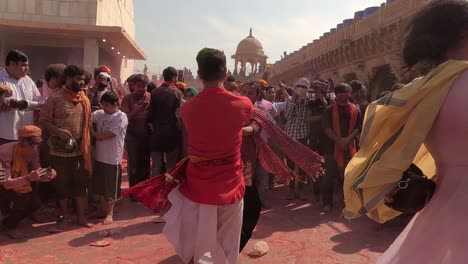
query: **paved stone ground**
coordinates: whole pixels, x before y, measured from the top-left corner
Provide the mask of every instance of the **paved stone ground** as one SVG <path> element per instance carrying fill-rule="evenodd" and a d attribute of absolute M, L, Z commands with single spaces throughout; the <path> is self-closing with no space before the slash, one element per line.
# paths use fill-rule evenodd
<path fill-rule="evenodd" d="M 274 263 L 288 264 L 329 263 L 374 263 L 376 259 L 393 241 L 409 219 L 399 218 L 383 225 L 379 225 L 364 217 L 350 222 L 340 217 L 340 211 L 337 210 L 329 214 L 322 214 L 318 208 L 307 202 L 303 201 L 285 199 L 288 190 L 283 186 L 269 193 L 273 209 L 263 211 L 253 239 L 248 244 L 240 259 L 239 264 Z M 61 234 L 49 234 L 45 231 L 54 225 L 53 223 L 35 224 L 26 219 L 20 226 L 32 235 L 28 240 L 13 241 L 0 233 L 0 263 L 20 264 L 25 263 L 74 263 L 78 264 L 105 263 L 119 264 L 142 263 L 176 264 L 181 263 L 171 246 L 161 233 L 163 224 L 154 224 L 155 215 L 139 204 L 124 199 L 117 209 L 116 222 L 110 226 L 97 225 L 94 229 L 74 228 Z M 270 253 L 258 259 L 250 258 L 247 254 L 258 240 L 266 240 L 270 246 Z M 117 233 L 107 237 L 113 243 L 109 246 L 103 248 L 91 247 L 90 243 L 103 239 L 102 230 L 112 230 Z"/>

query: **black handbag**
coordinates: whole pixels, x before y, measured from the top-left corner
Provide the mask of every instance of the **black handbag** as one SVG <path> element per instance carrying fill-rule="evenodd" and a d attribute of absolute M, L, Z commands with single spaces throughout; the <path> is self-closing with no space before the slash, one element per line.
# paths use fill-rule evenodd
<path fill-rule="evenodd" d="M 403 173 L 403 177 L 398 183 L 397 187 L 385 196 L 385 205 L 395 210 L 409 214 L 415 214 L 424 208 L 433 196 L 436 188 L 436 184 L 433 180 L 429 179 L 425 176 L 420 168 L 413 164 Z"/>

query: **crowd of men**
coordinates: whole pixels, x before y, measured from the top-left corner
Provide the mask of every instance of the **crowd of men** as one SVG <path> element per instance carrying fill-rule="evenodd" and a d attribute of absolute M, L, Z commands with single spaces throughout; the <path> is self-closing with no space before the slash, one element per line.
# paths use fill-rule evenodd
<path fill-rule="evenodd" d="M 76 212 L 76 223 L 84 227 L 93 227 L 88 221 L 89 215 L 103 217 L 103 224 L 112 224 L 114 204 L 120 199 L 123 157 L 128 161 L 127 172 L 130 187 L 172 168 L 188 154 L 188 135 L 180 114 L 180 106 L 198 95 L 198 90 L 178 81 L 178 71 L 170 66 L 163 71 L 164 82 L 158 87 L 143 74 L 136 74 L 129 77 L 124 85 L 120 84 L 111 75 L 111 69 L 105 66 L 97 66 L 91 74 L 78 65 L 51 64 L 44 72 L 44 78 L 35 83 L 29 76 L 28 57 L 21 51 L 13 50 L 7 54 L 4 68 L 0 72 L 0 161 L 4 175 L 0 188 L 0 200 L 3 226 L 11 238 L 21 238 L 26 235 L 16 229 L 21 220 L 27 217 L 37 219 L 39 211 L 50 201 L 55 200 L 58 208 L 56 233 L 64 230 L 71 221 L 71 211 Z M 335 85 L 327 80 L 309 80 L 301 77 L 291 88 L 281 82 L 277 88 L 270 86 L 267 79 L 241 83 L 229 75 L 224 82 L 225 90 L 248 97 L 256 109 L 263 111 L 273 123 L 282 128 L 291 137 L 324 156 L 325 175 L 314 183 L 291 161 L 287 160 L 267 133 L 259 132 L 261 136 L 284 162 L 300 176 L 289 182 L 291 193 L 297 199 L 312 191 L 315 202 L 321 201 L 323 211 L 328 212 L 335 206 L 342 206 L 341 189 L 344 169 L 359 147 L 359 134 L 364 113 L 368 103 L 366 99 L 366 87 L 359 81 Z M 244 173 L 245 180 L 254 195 L 256 201 L 253 205 L 254 223 L 247 240 L 256 224 L 261 208 L 270 208 L 266 192 L 275 188 L 275 177 L 261 166 L 252 140 L 247 137 L 257 131 L 254 126 L 250 132 L 245 132 L 241 153 L 245 168 Z"/>
<path fill-rule="evenodd" d="M 50 201 L 55 200 L 58 208 L 57 225 L 52 231 L 57 232 L 64 230 L 71 221 L 72 209 L 76 214 L 76 224 L 86 227 L 93 227 L 87 220 L 90 215 L 103 217 L 103 224 L 111 224 L 113 220 L 113 209 L 115 202 L 119 200 L 122 170 L 122 161 L 126 151 L 130 187 L 173 166 L 185 155 L 182 146 L 184 135 L 178 115 L 180 104 L 196 95 L 198 91 L 193 88 L 176 88 L 177 72 L 172 66 L 164 71 L 165 83 L 156 89 L 143 74 L 136 74 L 128 77 L 126 85 L 119 85 L 111 75 L 111 69 L 105 66 L 97 66 L 91 74 L 78 65 L 51 64 L 44 72 L 44 79 L 34 82 L 29 76 L 29 61 L 27 55 L 17 50 L 11 50 L 6 56 L 5 66 L 0 72 L 0 157 L 1 170 L 0 195 L 2 226 L 11 238 L 24 238 L 26 236 L 16 228 L 21 220 L 27 217 L 39 220 L 41 209 Z M 148 87 L 152 89 L 152 93 L 147 92 Z"/>

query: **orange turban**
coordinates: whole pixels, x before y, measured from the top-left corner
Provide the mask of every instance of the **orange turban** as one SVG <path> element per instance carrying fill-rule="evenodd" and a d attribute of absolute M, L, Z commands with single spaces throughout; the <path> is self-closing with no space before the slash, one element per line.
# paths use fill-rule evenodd
<path fill-rule="evenodd" d="M 93 72 L 95 77 L 99 75 L 101 72 L 105 72 L 109 74 L 110 74 L 111 70 L 108 66 L 104 65 L 102 65 L 94 68 L 94 72 Z"/>
<path fill-rule="evenodd" d="M 177 88 L 183 91 L 184 90 L 188 87 L 187 86 L 185 83 L 181 82 L 177 82 L 176 85 Z"/>
<path fill-rule="evenodd" d="M 259 82 L 263 90 L 264 90 L 269 87 L 269 85 L 267 81 L 263 80 L 259 80 L 258 82 Z"/>
<path fill-rule="evenodd" d="M 28 138 L 37 137 L 41 137 L 42 133 L 42 131 L 39 127 L 31 125 L 27 125 L 20 128 L 19 127 L 18 134 L 19 138 Z"/>

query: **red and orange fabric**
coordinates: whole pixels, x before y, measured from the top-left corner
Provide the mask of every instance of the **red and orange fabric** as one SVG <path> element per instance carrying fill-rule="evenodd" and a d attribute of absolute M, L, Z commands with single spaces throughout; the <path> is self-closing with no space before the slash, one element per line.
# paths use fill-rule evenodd
<path fill-rule="evenodd" d="M 27 149 L 26 149 L 19 144 L 21 143 L 17 143 L 13 148 L 12 159 L 12 168 L 11 170 L 12 174 L 12 178 L 16 178 L 28 175 L 29 173 L 26 162 L 25 163 L 24 157 L 29 154 Z M 32 192 L 32 188 L 29 182 L 28 183 L 20 187 L 14 189 L 14 191 L 20 194 L 24 194 Z"/>
<path fill-rule="evenodd" d="M 25 156 L 30 155 L 32 150 L 28 148 L 24 148 L 20 143 L 16 143 L 13 147 L 12 152 L 12 167 L 11 171 L 12 173 L 12 178 L 16 178 L 25 176 L 29 174 L 29 172 L 26 161 L 24 159 Z M 27 125 L 19 128 L 18 131 L 18 135 L 20 139 L 27 138 L 41 138 L 42 131 L 39 127 L 31 125 Z M 30 183 L 28 183 L 20 187 L 14 189 L 15 192 L 22 194 L 26 193 L 30 193 L 32 190 Z"/>
<path fill-rule="evenodd" d="M 334 104 L 332 114 L 332 127 L 334 132 L 337 136 L 341 137 L 341 130 L 340 123 L 339 108 L 338 104 Z M 349 103 L 347 107 L 348 107 L 350 114 L 350 119 L 351 117 L 348 133 L 347 135 L 350 135 L 356 127 L 358 119 L 358 111 L 357 107 L 353 104 Z M 344 168 L 344 151 L 339 147 L 338 143 L 335 143 L 334 150 L 334 158 L 338 165 L 340 169 Z M 352 140 L 349 145 L 349 153 L 351 158 L 356 154 L 357 150 L 356 148 L 356 144 L 354 140 Z"/>
<path fill-rule="evenodd" d="M 19 128 L 18 133 L 19 138 L 24 138 L 41 137 L 42 135 L 42 131 L 39 127 L 32 125 L 29 125 Z"/>
<path fill-rule="evenodd" d="M 268 82 L 264 80 L 260 80 L 257 82 L 259 82 L 263 90 L 266 90 L 269 86 Z"/>
<path fill-rule="evenodd" d="M 158 213 L 163 211 L 168 206 L 167 197 L 171 191 L 181 183 L 187 180 L 187 167 L 189 163 L 194 163 L 199 164 L 204 161 L 203 166 L 229 164 L 235 162 L 235 157 L 216 159 L 209 159 L 192 156 L 178 163 L 176 167 L 165 173 L 142 182 L 123 192 L 122 195 L 132 195 L 140 202 L 147 207 Z M 308 176 L 314 180 L 323 173 L 322 162 L 323 164 L 323 158 L 315 152 L 289 136 L 281 129 L 271 122 L 271 121 L 265 114 L 258 110 L 254 110 L 252 114 L 252 121 L 259 126 L 260 130 L 264 130 L 270 135 L 272 139 L 278 142 L 279 147 L 285 154 L 289 158 L 302 169 L 305 171 Z M 259 152 L 259 159 L 264 169 L 283 179 L 290 179 L 295 175 L 271 149 L 261 136 L 258 133 L 253 136 Z"/>
<path fill-rule="evenodd" d="M 177 82 L 176 85 L 177 88 L 183 92 L 184 91 L 187 89 L 187 84 L 186 84 L 183 82 Z"/>

